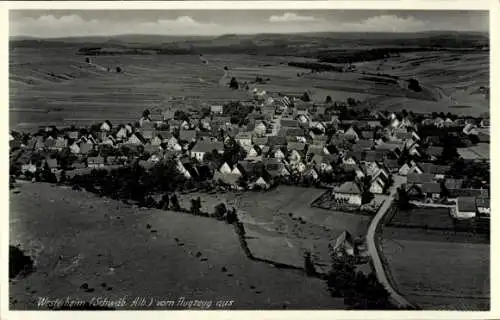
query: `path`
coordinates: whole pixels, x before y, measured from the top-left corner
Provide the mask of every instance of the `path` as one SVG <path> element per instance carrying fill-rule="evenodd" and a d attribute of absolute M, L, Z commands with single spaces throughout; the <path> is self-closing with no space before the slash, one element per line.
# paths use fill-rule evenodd
<path fill-rule="evenodd" d="M 380 223 L 392 204 L 396 195 L 398 187 L 404 183 L 404 178 L 400 176 L 394 175 L 394 183 L 391 189 L 390 194 L 384 202 L 375 216 L 372 220 L 368 229 L 367 240 L 368 251 L 372 259 L 378 281 L 386 288 L 394 302 L 400 307 L 410 307 L 413 305 L 409 302 L 393 288 L 388 278 L 377 247 L 375 236 L 377 230 Z"/>

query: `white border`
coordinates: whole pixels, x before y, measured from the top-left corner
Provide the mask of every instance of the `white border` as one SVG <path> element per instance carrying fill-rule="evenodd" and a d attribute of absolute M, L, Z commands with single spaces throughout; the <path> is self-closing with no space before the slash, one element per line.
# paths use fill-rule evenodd
<path fill-rule="evenodd" d="M 471 0 L 443 0 L 437 1 L 425 0 L 357 1 L 185 1 L 154 2 L 150 1 L 117 1 L 71 2 L 61 1 L 39 2 L 2 2 L 0 19 L 4 25 L 0 30 L 2 61 L 0 71 L 3 75 L 1 96 L 3 100 L 0 121 L 4 130 L 8 132 L 8 36 L 8 9 L 93 9 L 132 10 L 143 9 L 198 10 L 206 9 L 215 10 L 219 9 L 239 10 L 243 9 L 282 10 L 353 9 L 373 9 L 386 10 L 390 9 L 447 10 L 490 10 L 490 54 L 491 60 L 490 70 L 491 106 L 500 105 L 498 73 L 500 69 L 499 31 L 500 25 L 499 1 Z M 75 312 L 52 312 L 36 311 L 30 312 L 8 311 L 8 289 L 7 262 L 8 256 L 7 245 L 9 241 L 8 232 L 9 223 L 8 218 L 8 188 L 6 182 L 1 184 L 3 209 L 1 219 L 1 268 L 0 319 L 65 319 L 69 317 L 76 319 L 87 319 L 91 316 L 102 316 L 110 319 L 139 318 L 145 319 L 165 317 L 180 319 L 192 318 L 207 319 L 253 318 L 274 319 L 302 319 L 306 318 L 323 319 L 399 319 L 403 318 L 414 319 L 489 319 L 500 318 L 500 310 L 498 302 L 498 285 L 500 281 L 498 274 L 500 257 L 496 249 L 500 246 L 499 237 L 492 233 L 491 244 L 491 312 L 417 311 L 381 312 L 371 311 L 367 312 L 357 311 L 190 311 L 147 311 Z M 496 178 L 500 178 L 499 169 L 494 165 L 499 149 L 498 144 L 491 143 L 491 159 L 492 193 L 496 192 Z M 1 163 L 2 176 L 8 177 L 8 143 L 6 138 L 1 140 L 0 150 L 4 152 Z M 490 107 L 492 125 L 491 130 L 492 140 L 500 134 L 495 127 L 499 114 L 494 107 Z M 496 219 L 496 209 L 500 206 L 493 193 L 491 197 L 493 211 L 490 230 L 494 230 L 500 219 Z"/>

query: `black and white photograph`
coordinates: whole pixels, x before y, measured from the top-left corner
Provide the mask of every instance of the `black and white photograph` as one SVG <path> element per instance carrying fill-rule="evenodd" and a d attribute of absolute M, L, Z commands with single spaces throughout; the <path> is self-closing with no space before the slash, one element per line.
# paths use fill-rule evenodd
<path fill-rule="evenodd" d="M 335 310 L 490 311 L 490 14 L 489 10 L 275 9 L 230 10 L 226 9 L 195 10 L 100 9 L 11 9 L 8 13 L 8 107 L 9 155 L 8 226 L 8 309 L 14 311 L 99 310 L 131 311 L 218 310 Z"/>

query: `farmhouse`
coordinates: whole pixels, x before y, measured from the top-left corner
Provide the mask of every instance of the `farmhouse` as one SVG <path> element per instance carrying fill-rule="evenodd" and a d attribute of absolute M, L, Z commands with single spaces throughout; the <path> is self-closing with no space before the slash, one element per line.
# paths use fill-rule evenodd
<path fill-rule="evenodd" d="M 352 235 L 347 231 L 343 231 L 340 235 L 336 240 L 333 249 L 334 254 L 340 257 L 346 255 L 350 256 L 354 256 L 355 254 L 355 246 Z"/>
<path fill-rule="evenodd" d="M 205 155 L 210 152 L 217 151 L 221 155 L 224 151 L 224 146 L 222 142 L 212 142 L 198 141 L 193 147 L 190 153 L 192 158 L 196 158 L 199 161 L 203 161 Z"/>
<path fill-rule="evenodd" d="M 334 190 L 334 198 L 337 200 L 343 200 L 350 204 L 357 205 L 361 205 L 362 202 L 361 195 L 362 194 L 361 189 L 357 184 L 358 183 L 353 182 L 349 181 L 351 182 L 346 182 L 344 183 L 340 186 L 335 189 Z"/>

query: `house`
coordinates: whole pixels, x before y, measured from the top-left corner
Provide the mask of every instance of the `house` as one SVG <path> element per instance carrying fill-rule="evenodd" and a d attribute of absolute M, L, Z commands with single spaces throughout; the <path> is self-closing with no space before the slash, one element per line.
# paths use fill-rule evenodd
<path fill-rule="evenodd" d="M 269 140 L 267 136 L 265 137 L 254 137 L 253 140 L 253 144 L 258 146 L 262 148 L 262 147 L 267 145 Z"/>
<path fill-rule="evenodd" d="M 59 168 L 59 164 L 57 159 L 53 158 L 47 158 L 45 161 L 48 166 L 53 174 L 57 172 Z"/>
<path fill-rule="evenodd" d="M 381 194 L 384 192 L 385 184 L 381 178 L 379 177 L 372 179 L 372 180 L 369 191 L 374 194 Z"/>
<path fill-rule="evenodd" d="M 315 181 L 319 178 L 319 174 L 318 173 L 315 169 L 314 167 L 310 167 L 310 168 L 305 170 L 304 175 L 305 177 L 309 177 L 310 178 L 314 181 Z"/>
<path fill-rule="evenodd" d="M 260 122 L 256 124 L 253 130 L 253 133 L 258 137 L 264 137 L 268 130 L 267 127 L 264 122 L 260 121 Z"/>
<path fill-rule="evenodd" d="M 219 168 L 219 172 L 222 174 L 230 174 L 232 171 L 231 167 L 226 163 L 228 162 L 224 162 L 222 166 Z"/>
<path fill-rule="evenodd" d="M 142 145 L 146 142 L 142 135 L 138 132 L 134 132 L 136 133 L 131 134 L 127 141 L 127 144 L 136 145 Z"/>
<path fill-rule="evenodd" d="M 375 146 L 375 144 L 373 140 L 368 140 L 360 139 L 352 146 L 353 150 L 358 151 L 370 150 L 371 149 Z"/>
<path fill-rule="evenodd" d="M 104 167 L 104 158 L 100 156 L 95 156 L 97 157 L 88 157 L 87 160 L 87 166 L 90 168 L 100 168 Z"/>
<path fill-rule="evenodd" d="M 37 166 L 35 165 L 30 161 L 28 164 L 22 164 L 21 167 L 21 171 L 23 174 L 27 172 L 35 173 L 37 170 Z"/>
<path fill-rule="evenodd" d="M 291 151 L 293 150 L 301 152 L 305 150 L 306 145 L 305 143 L 297 142 L 288 142 L 287 146 L 287 150 Z"/>
<path fill-rule="evenodd" d="M 102 131 L 107 132 L 111 131 L 112 127 L 111 121 L 107 120 L 105 121 L 101 124 L 100 129 Z"/>
<path fill-rule="evenodd" d="M 335 244 L 333 247 L 333 253 L 339 257 L 346 256 L 353 256 L 356 254 L 355 245 L 352 235 L 347 231 L 343 231 L 337 239 L 336 238 Z"/>
<path fill-rule="evenodd" d="M 198 141 L 193 147 L 190 152 L 191 156 L 191 157 L 195 158 L 199 161 L 203 161 L 205 154 L 210 152 L 217 151 L 221 155 L 224 151 L 224 146 L 222 142 L 212 142 Z"/>
<path fill-rule="evenodd" d="M 80 134 L 78 131 L 69 131 L 67 134 L 68 138 L 70 139 L 77 140 L 79 138 Z"/>
<path fill-rule="evenodd" d="M 111 135 L 107 135 L 102 139 L 101 144 L 103 145 L 114 146 L 116 142 L 113 136 Z"/>
<path fill-rule="evenodd" d="M 140 132 L 142 136 L 145 140 L 151 140 L 153 138 L 155 131 L 152 129 L 141 129 Z"/>
<path fill-rule="evenodd" d="M 92 144 L 88 143 L 84 143 L 80 144 L 78 149 L 80 154 L 86 154 L 90 153 L 93 149 L 94 146 Z M 72 148 L 75 150 L 77 150 L 77 148 Z"/>
<path fill-rule="evenodd" d="M 76 154 L 80 153 L 80 149 L 79 145 L 75 142 L 73 142 L 69 147 L 69 149 L 72 154 Z"/>
<path fill-rule="evenodd" d="M 179 144 L 177 139 L 176 138 L 172 136 L 167 141 L 167 149 L 171 150 L 180 151 L 182 150 L 182 148 L 180 144 Z"/>
<path fill-rule="evenodd" d="M 117 140 L 123 140 L 127 139 L 129 132 L 125 126 L 121 126 L 117 133 L 116 132 L 116 136 L 115 134 Z"/>
<path fill-rule="evenodd" d="M 461 219 L 465 219 L 474 218 L 476 215 L 476 197 L 458 197 L 457 199 L 456 210 L 456 214 L 457 218 Z"/>
<path fill-rule="evenodd" d="M 422 170 L 418 167 L 414 161 L 412 161 L 408 163 L 404 163 L 400 168 L 399 171 L 399 175 L 405 176 L 411 173 L 422 173 Z"/>
<path fill-rule="evenodd" d="M 340 186 L 334 189 L 333 195 L 336 200 L 346 201 L 348 203 L 354 205 L 361 205 L 362 201 L 361 197 L 362 193 L 361 189 L 356 182 L 349 181 L 344 183 Z"/>
<path fill-rule="evenodd" d="M 151 145 L 159 146 L 160 145 L 163 143 L 163 139 L 162 136 L 157 134 L 157 135 L 154 136 L 150 141 Z"/>
<path fill-rule="evenodd" d="M 347 140 L 356 141 L 360 140 L 359 139 L 359 137 L 357 133 L 352 126 L 347 130 L 345 131 L 344 136 Z"/>
<path fill-rule="evenodd" d="M 467 123 L 463 129 L 463 133 L 466 135 L 477 135 L 478 133 L 477 126 L 469 123 L 468 125 Z"/>
<path fill-rule="evenodd" d="M 427 182 L 422 184 L 421 189 L 423 195 L 428 198 L 435 199 L 439 199 L 441 195 L 441 186 L 439 183 L 431 182 Z"/>
<path fill-rule="evenodd" d="M 259 176 L 255 182 L 254 181 L 254 186 L 256 186 L 260 188 L 265 190 L 269 189 L 270 185 L 270 184 L 263 176 Z"/>
<path fill-rule="evenodd" d="M 276 148 L 274 151 L 273 156 L 274 154 L 274 158 L 279 159 L 284 159 L 286 157 L 285 154 L 281 148 Z"/>
<path fill-rule="evenodd" d="M 161 146 L 159 145 L 154 145 L 150 143 L 146 143 L 144 146 L 144 152 L 147 154 L 151 155 L 161 153 L 163 150 Z"/>
<path fill-rule="evenodd" d="M 252 148 L 252 133 L 250 132 L 239 132 L 238 134 L 237 132 L 235 139 L 242 148 L 248 151 L 249 150 Z"/>
<path fill-rule="evenodd" d="M 414 184 L 421 185 L 425 183 L 435 182 L 434 181 L 434 175 L 425 173 L 420 174 L 414 173 L 410 173 L 407 177 L 407 184 L 409 185 Z"/>
<path fill-rule="evenodd" d="M 223 106 L 221 105 L 211 105 L 210 108 L 210 112 L 213 114 L 222 114 L 223 112 Z"/>
<path fill-rule="evenodd" d="M 476 200 L 476 206 L 478 215 L 482 216 L 483 217 L 490 218 L 490 198 L 481 197 L 477 197 Z"/>
<path fill-rule="evenodd" d="M 179 141 L 182 142 L 192 142 L 196 141 L 196 132 L 195 130 L 191 130 L 181 129 L 179 132 Z"/>

